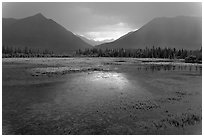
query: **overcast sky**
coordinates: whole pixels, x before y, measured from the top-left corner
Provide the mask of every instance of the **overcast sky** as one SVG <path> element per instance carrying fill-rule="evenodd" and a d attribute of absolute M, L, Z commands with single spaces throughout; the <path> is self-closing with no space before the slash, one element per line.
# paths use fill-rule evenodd
<path fill-rule="evenodd" d="M 28 3 L 3 3 L 2 16 L 8 18 L 22 18 L 34 15 L 34 14 L 41 13 L 46 17 L 54 20 L 69 30 L 76 34 L 82 35 L 88 38 L 97 40 L 112 39 L 116 39 L 121 36 L 130 31 L 139 29 L 143 25 L 152 19 L 156 17 L 171 17 L 184 15 L 187 16 L 202 16 L 202 3 L 148 3 L 137 3 L 139 2 L 131 3 L 78 3 L 38 3 L 40 2 L 32 3 Z"/>

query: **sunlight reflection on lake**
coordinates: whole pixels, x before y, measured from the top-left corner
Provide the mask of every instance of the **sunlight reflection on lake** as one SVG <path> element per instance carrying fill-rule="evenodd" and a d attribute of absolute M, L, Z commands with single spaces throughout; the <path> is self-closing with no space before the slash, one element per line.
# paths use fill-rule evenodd
<path fill-rule="evenodd" d="M 124 75 L 125 74 L 113 72 L 93 72 L 95 73 L 90 73 L 88 77 L 87 76 L 87 80 L 88 80 L 94 84 L 98 84 L 106 86 L 110 86 L 112 87 L 119 88 L 121 90 L 125 88 L 125 85 L 126 87 L 129 83 L 127 82 L 129 82 Z"/>
<path fill-rule="evenodd" d="M 137 80 L 134 80 L 130 81 L 128 76 L 124 73 L 120 73 L 112 71 L 92 71 L 94 72 L 82 73 L 78 73 L 67 75 L 67 82 L 61 85 L 57 90 L 60 91 L 64 89 L 65 89 L 63 95 L 62 93 L 58 94 L 55 100 L 56 102 L 61 103 L 71 103 L 76 105 L 79 104 L 83 104 L 94 103 L 99 99 L 105 100 L 108 98 L 114 98 L 126 96 L 130 94 L 134 98 L 138 100 L 142 98 L 150 95 L 151 94 L 145 90 L 140 84 Z M 73 98 L 66 99 L 69 97 L 72 96 Z"/>

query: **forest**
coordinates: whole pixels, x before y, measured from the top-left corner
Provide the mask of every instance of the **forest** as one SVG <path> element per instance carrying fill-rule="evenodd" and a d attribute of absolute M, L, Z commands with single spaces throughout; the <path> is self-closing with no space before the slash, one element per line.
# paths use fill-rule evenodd
<path fill-rule="evenodd" d="M 22 48 L 15 48 L 8 46 L 4 46 L 3 44 L 2 49 L 2 57 L 5 58 L 23 58 L 38 57 L 70 57 L 70 56 L 62 54 L 55 54 L 54 52 L 47 49 L 41 50 L 43 49 L 34 49 L 26 47 Z"/>
<path fill-rule="evenodd" d="M 178 59 L 185 59 L 185 62 L 189 62 L 192 63 L 196 62 L 197 63 L 201 63 L 202 61 L 202 48 L 198 50 L 188 50 L 184 49 L 168 48 L 153 47 L 152 48 L 138 49 L 122 49 L 124 48 L 118 49 L 106 49 L 104 50 L 95 48 L 82 50 L 80 48 L 77 52 L 76 50 L 76 55 L 86 56 L 93 57 L 124 57 L 141 58 L 159 58 Z"/>
<path fill-rule="evenodd" d="M 202 63 L 202 48 L 201 48 L 197 50 L 188 50 L 184 49 L 168 48 L 154 47 L 142 49 L 123 49 L 125 48 L 117 49 L 100 49 L 96 48 L 86 49 L 80 49 L 76 50 L 76 52 L 70 55 L 71 54 L 56 54 L 52 51 L 46 49 L 44 50 L 36 49 L 32 49 L 27 47 L 21 48 L 15 48 L 7 46 L 3 46 L 2 49 L 2 57 L 5 58 L 16 58 L 23 57 L 21 58 L 30 57 L 120 57 L 141 58 L 157 58 L 178 59 L 185 59 L 185 62 L 196 63 Z"/>

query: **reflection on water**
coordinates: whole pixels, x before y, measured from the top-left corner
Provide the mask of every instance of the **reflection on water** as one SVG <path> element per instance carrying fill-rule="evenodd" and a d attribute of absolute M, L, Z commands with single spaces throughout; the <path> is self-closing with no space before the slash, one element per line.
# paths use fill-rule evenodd
<path fill-rule="evenodd" d="M 73 93 L 77 94 L 78 98 L 82 95 L 83 95 L 80 99 L 80 100 L 84 100 L 86 102 L 91 102 L 90 98 L 101 98 L 106 97 L 104 98 L 114 97 L 118 97 L 115 95 L 120 95 L 122 96 L 134 92 L 134 95 L 138 97 L 136 98 L 139 99 L 145 96 L 145 97 L 150 95 L 150 94 L 137 80 L 136 76 L 135 75 L 135 79 L 130 79 L 130 75 L 129 75 L 125 73 L 121 73 L 113 71 L 106 72 L 102 71 L 93 71 L 95 72 L 84 73 L 74 74 L 70 77 L 69 75 L 68 79 L 70 79 L 64 85 L 67 90 L 67 93 L 70 93 L 70 88 L 72 92 L 73 91 L 77 91 Z M 77 92 L 80 93 L 78 95 Z"/>
<path fill-rule="evenodd" d="M 140 86 L 138 84 L 137 88 L 135 87 L 137 84 L 132 84 L 132 82 L 127 78 L 125 74 L 111 71 L 107 72 L 99 71 L 93 71 L 95 72 L 83 73 L 76 73 L 68 75 L 67 76 L 67 82 L 64 83 L 55 90 L 64 92 L 56 95 L 55 101 L 58 104 L 62 104 L 60 103 L 67 104 L 71 104 L 75 106 L 83 106 L 87 104 L 92 105 L 93 105 L 97 102 L 103 101 L 108 99 L 109 98 L 113 98 L 124 95 L 124 93 L 129 94 L 134 91 L 135 93 L 136 91 L 135 95 L 141 96 L 145 93 L 141 93 L 142 91 Z"/>
<path fill-rule="evenodd" d="M 150 64 L 147 64 L 143 65 L 139 65 L 137 66 L 137 70 L 141 71 L 140 70 L 150 71 L 154 72 L 155 71 L 190 71 L 199 72 L 201 75 L 202 71 L 202 66 L 198 65 L 188 65 L 190 66 L 184 65 L 174 65 L 170 64 L 166 65 Z"/>
<path fill-rule="evenodd" d="M 185 81 L 190 77 L 183 77 L 186 76 L 200 76 L 199 72 L 200 70 L 200 66 L 197 66 L 197 68 L 194 66 L 188 67 L 190 66 L 156 65 L 140 65 L 132 67 L 129 69 L 126 67 L 124 71 L 118 70 L 118 72 L 114 71 L 94 71 L 90 72 L 74 73 L 67 75 L 66 82 L 56 88 L 56 91 L 61 91 L 64 93 L 57 92 L 57 95 L 54 101 L 58 104 L 72 104 L 76 106 L 83 104 L 95 104 L 96 101 L 101 100 L 105 100 L 109 98 L 122 97 L 129 95 L 137 100 L 150 97 L 154 94 L 162 94 L 167 91 L 169 85 L 170 92 L 175 86 L 171 86 L 173 85 L 182 84 L 186 85 Z M 177 71 L 180 70 L 180 72 Z"/>
<path fill-rule="evenodd" d="M 87 76 L 87 80 L 94 84 L 98 84 L 103 85 L 105 86 L 110 85 L 113 87 L 120 88 L 118 89 L 123 89 L 128 83 L 128 81 L 124 75 L 125 74 L 113 72 L 93 72 L 95 73 L 90 73 L 88 77 Z"/>

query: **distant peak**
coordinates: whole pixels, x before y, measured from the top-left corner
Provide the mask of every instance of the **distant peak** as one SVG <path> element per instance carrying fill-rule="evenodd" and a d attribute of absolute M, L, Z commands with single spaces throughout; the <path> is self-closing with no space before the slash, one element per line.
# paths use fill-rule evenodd
<path fill-rule="evenodd" d="M 38 13 L 33 16 L 33 17 L 46 19 L 46 18 L 42 13 Z"/>

